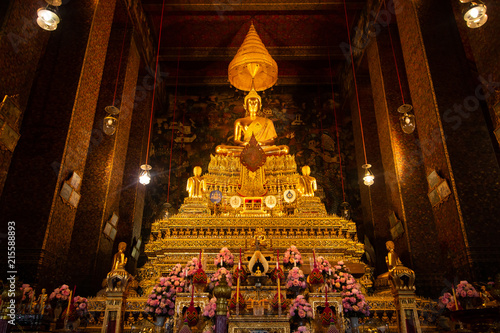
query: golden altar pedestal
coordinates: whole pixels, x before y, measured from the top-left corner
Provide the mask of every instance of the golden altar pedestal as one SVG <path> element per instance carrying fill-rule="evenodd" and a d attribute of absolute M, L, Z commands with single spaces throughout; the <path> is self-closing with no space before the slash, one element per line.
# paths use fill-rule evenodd
<path fill-rule="evenodd" d="M 229 320 L 228 327 L 228 333 L 290 333 L 290 327 L 289 320 L 284 314 L 280 317 L 275 315 L 268 315 L 260 316 L 248 315 L 246 316 L 231 316 Z"/>

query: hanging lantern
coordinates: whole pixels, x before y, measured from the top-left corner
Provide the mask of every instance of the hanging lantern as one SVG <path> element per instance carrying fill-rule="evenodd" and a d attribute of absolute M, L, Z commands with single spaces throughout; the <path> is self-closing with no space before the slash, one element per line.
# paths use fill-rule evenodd
<path fill-rule="evenodd" d="M 193 276 L 193 284 L 197 286 L 199 289 L 203 290 L 207 283 L 207 276 L 202 267 L 202 251 L 200 251 L 200 253 L 198 263 L 198 269 Z"/>
<path fill-rule="evenodd" d="M 313 257 L 314 267 L 308 277 L 308 281 L 311 286 L 316 286 L 324 283 L 324 279 L 322 274 L 320 270 L 317 267 L 316 261 L 315 258 L 315 252 L 313 249 Z"/>
<path fill-rule="evenodd" d="M 396 110 L 403 115 L 400 117 L 400 121 L 401 127 L 404 133 L 409 134 L 413 133 L 416 127 L 415 116 L 411 113 L 413 109 L 412 105 L 406 104 L 403 104 Z"/>
<path fill-rule="evenodd" d="M 229 301 L 228 303 L 228 307 L 233 310 L 234 308 L 235 310 L 237 306 L 241 310 L 245 309 L 245 301 L 243 296 L 241 293 L 241 291 L 237 290 Z"/>
<path fill-rule="evenodd" d="M 109 115 L 105 117 L 103 121 L 103 129 L 104 133 L 110 136 L 114 134 L 116 130 L 118 123 L 118 119 L 115 117 L 119 114 L 120 110 L 117 107 L 113 106 L 108 106 L 104 108 L 106 109 L 105 110 L 108 114 Z"/>
<path fill-rule="evenodd" d="M 481 1 L 471 1 L 466 9 L 464 13 L 464 18 L 469 28 L 478 28 L 485 24 L 488 19 L 488 15 L 486 14 L 487 8 Z"/>
<path fill-rule="evenodd" d="M 371 165 L 369 164 L 365 164 L 361 167 L 365 169 L 365 171 L 363 179 L 365 185 L 370 186 L 374 184 L 374 176 L 371 170 L 370 171 Z"/>
<path fill-rule="evenodd" d="M 58 6 L 53 6 L 49 4 L 45 7 L 39 8 L 37 12 L 37 16 L 38 16 L 36 21 L 39 26 L 43 29 L 47 31 L 53 31 L 57 29 L 57 26 L 60 22 L 60 18 L 58 14 Z"/>
<path fill-rule="evenodd" d="M 334 320 L 334 316 L 335 316 L 332 310 L 329 305 L 328 300 L 328 287 L 326 287 L 325 290 L 325 308 L 322 312 L 320 316 L 322 325 L 325 326 L 329 326 L 332 321 Z"/>
<path fill-rule="evenodd" d="M 281 308 L 284 312 L 289 305 L 291 300 L 285 298 L 287 297 L 284 294 L 280 293 L 277 292 L 274 296 L 272 300 L 270 302 L 271 307 L 274 309 L 279 309 L 281 302 Z"/>
<path fill-rule="evenodd" d="M 199 320 L 199 315 L 197 310 L 195 306 L 194 305 L 194 288 L 192 288 L 191 302 L 185 313 L 185 321 L 188 325 L 190 327 L 195 327 Z"/>
<path fill-rule="evenodd" d="M 148 185 L 150 182 L 151 178 L 150 171 L 152 168 L 150 165 L 146 164 L 140 166 L 141 170 L 142 170 L 139 177 L 139 182 L 144 185 Z"/>
<path fill-rule="evenodd" d="M 351 208 L 349 203 L 348 202 L 344 202 L 340 205 L 341 207 L 341 215 L 344 219 L 349 220 L 351 219 Z"/>

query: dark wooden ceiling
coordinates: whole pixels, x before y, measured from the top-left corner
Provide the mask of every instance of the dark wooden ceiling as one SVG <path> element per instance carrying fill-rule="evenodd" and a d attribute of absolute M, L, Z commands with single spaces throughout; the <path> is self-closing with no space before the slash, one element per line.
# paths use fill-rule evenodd
<path fill-rule="evenodd" d="M 222 1 L 210 0 L 165 0 L 163 27 L 161 33 L 160 61 L 163 72 L 177 73 L 177 64 L 179 64 L 179 84 L 188 85 L 208 84 L 213 85 L 227 85 L 227 67 L 242 43 L 252 22 L 264 44 L 278 64 L 279 72 L 278 84 L 314 84 L 330 82 L 330 63 L 334 74 L 339 71 L 346 59 L 339 45 L 343 42 L 348 42 L 343 0 L 317 1 L 251 0 Z M 142 5 L 158 39 L 163 0 L 142 0 Z M 354 26 L 366 4 L 366 0 L 346 0 L 347 15 L 350 28 Z"/>

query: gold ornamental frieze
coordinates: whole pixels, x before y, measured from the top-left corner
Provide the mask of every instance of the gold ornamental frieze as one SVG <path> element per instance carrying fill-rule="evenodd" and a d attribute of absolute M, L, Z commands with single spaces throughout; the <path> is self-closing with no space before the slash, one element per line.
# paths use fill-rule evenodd
<path fill-rule="evenodd" d="M 333 216 L 321 217 L 294 217 L 290 216 L 278 217 L 224 217 L 218 216 L 196 217 L 179 217 L 175 216 L 171 218 L 157 221 L 152 225 L 152 231 L 161 230 L 174 227 L 182 227 L 187 228 L 192 227 L 196 228 L 217 227 L 247 228 L 251 227 L 282 228 L 312 227 L 317 228 L 321 227 L 338 228 L 349 231 L 356 232 L 356 226 L 354 222 L 345 220 L 337 216 Z"/>

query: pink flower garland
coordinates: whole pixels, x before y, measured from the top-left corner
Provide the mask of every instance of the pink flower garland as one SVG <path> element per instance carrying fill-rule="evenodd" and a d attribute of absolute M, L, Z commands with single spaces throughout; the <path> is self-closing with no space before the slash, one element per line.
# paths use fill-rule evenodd
<path fill-rule="evenodd" d="M 71 292 L 68 286 L 69 285 L 64 284 L 58 288 L 54 289 L 54 290 L 49 296 L 49 300 L 66 301 L 67 301 Z"/>
<path fill-rule="evenodd" d="M 301 266 L 303 263 L 302 257 L 296 246 L 293 245 L 285 251 L 283 259 L 283 263 L 285 267 L 290 267 L 294 265 L 294 261 L 296 264 L 296 266 Z"/>
<path fill-rule="evenodd" d="M 293 267 L 289 272 L 287 278 L 286 287 L 289 288 L 305 289 L 306 287 L 305 277 L 303 272 L 297 267 Z"/>
<path fill-rule="evenodd" d="M 459 297 L 479 297 L 479 294 L 472 285 L 465 280 L 463 280 L 457 285 L 456 290 L 456 296 Z"/>
<path fill-rule="evenodd" d="M 291 305 L 289 310 L 288 317 L 290 319 L 294 318 L 294 317 L 298 319 L 309 319 L 313 318 L 312 308 L 311 306 L 306 300 L 303 295 L 298 295 L 294 300 Z"/>
<path fill-rule="evenodd" d="M 87 298 L 77 296 L 73 298 L 73 307 L 75 308 L 77 316 L 79 317 L 83 317 L 87 315 L 88 313 L 88 302 Z"/>
<path fill-rule="evenodd" d="M 215 259 L 214 260 L 214 265 L 219 268 L 219 264 L 221 264 L 229 268 L 233 267 L 234 263 L 234 256 L 229 250 L 227 247 L 223 247 L 217 255 Z"/>
<path fill-rule="evenodd" d="M 361 286 L 356 283 L 351 290 L 347 290 L 341 293 L 342 297 L 342 305 L 347 317 L 360 317 L 369 316 L 370 312 L 369 311 L 369 306 L 366 301 L 365 297 L 360 290 Z"/>
<path fill-rule="evenodd" d="M 230 271 L 223 267 L 221 267 L 211 276 L 210 280 L 211 282 L 215 282 L 215 286 L 217 286 L 219 284 L 219 280 L 223 273 L 224 275 L 225 273 L 228 286 L 232 287 L 232 275 Z"/>
<path fill-rule="evenodd" d="M 349 269 L 345 265 L 343 261 L 340 261 L 334 266 L 335 270 L 332 274 L 331 285 L 334 293 L 335 292 L 349 291 L 353 289 L 356 282 L 354 278 L 350 273 Z"/>

